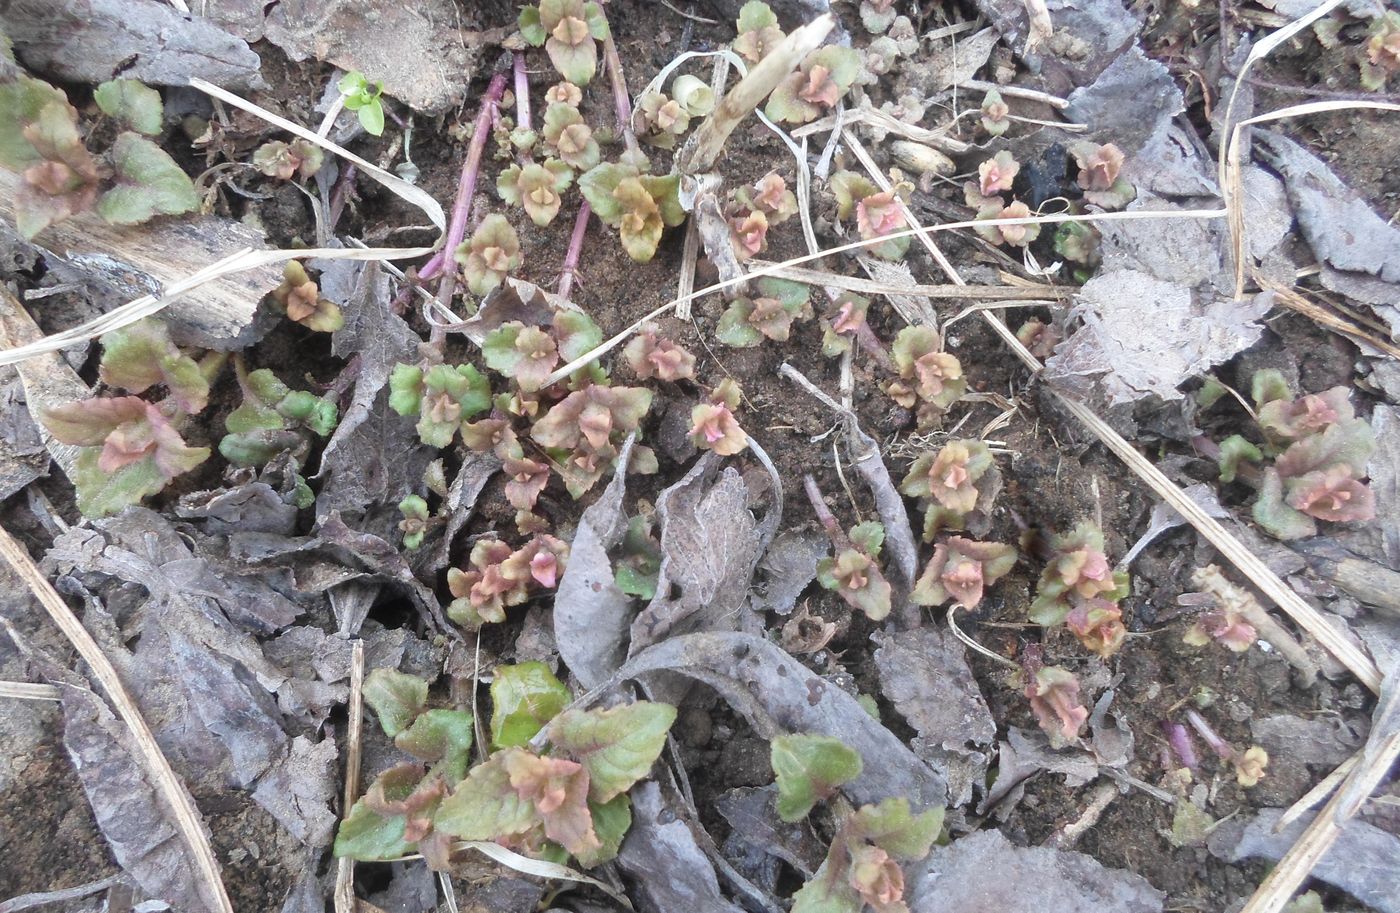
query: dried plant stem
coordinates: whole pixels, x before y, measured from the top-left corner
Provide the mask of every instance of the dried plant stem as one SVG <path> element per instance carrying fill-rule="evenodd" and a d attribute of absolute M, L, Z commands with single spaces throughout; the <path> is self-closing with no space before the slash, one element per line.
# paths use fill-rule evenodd
<path fill-rule="evenodd" d="M 514 90 L 517 112 L 517 127 L 527 131 L 532 129 L 532 122 L 528 75 L 525 64 L 525 56 L 523 51 L 517 49 L 513 54 L 512 68 L 514 79 Z"/>
<path fill-rule="evenodd" d="M 959 84 L 963 88 L 986 92 L 995 89 L 1004 97 L 1025 99 L 1045 104 L 1060 110 L 1066 109 L 1070 104 L 1066 99 L 1043 92 L 1017 86 L 1003 86 L 992 83 L 974 79 L 968 79 Z"/>
<path fill-rule="evenodd" d="M 55 686 L 37 683 L 6 681 L 0 681 L 0 698 L 6 698 L 22 700 L 51 701 L 61 701 L 61 691 Z"/>
<path fill-rule="evenodd" d="M 557 293 L 561 298 L 569 299 L 577 274 L 587 228 L 591 213 L 591 207 L 585 200 L 581 205 L 571 234 L 570 241 L 560 278 Z"/>
<path fill-rule="evenodd" d="M 1067 824 L 1049 837 L 1042 845 L 1058 849 L 1070 849 L 1076 844 L 1081 836 L 1095 826 L 1108 806 L 1120 794 L 1117 785 L 1109 781 L 1103 781 L 1098 784 L 1091 793 L 1088 805 L 1078 819 Z"/>
<path fill-rule="evenodd" d="M 452 210 L 442 251 L 442 266 L 447 267 L 457 248 L 464 240 L 486 143 L 491 134 L 491 123 L 504 93 L 507 73 L 502 70 L 494 75 L 483 98 L 459 181 L 457 196 Z M 456 269 L 444 268 L 436 297 L 442 306 L 449 309 L 456 285 Z M 435 326 L 432 331 L 432 344 L 441 347 L 446 331 Z"/>
<path fill-rule="evenodd" d="M 357 638 L 352 643 L 348 713 L 346 732 L 347 749 L 346 758 L 345 785 L 343 796 L 343 815 L 347 816 L 358 797 L 362 749 L 363 717 L 363 684 L 365 672 L 365 659 L 364 642 Z M 334 896 L 334 913 L 355 913 L 357 904 L 354 894 L 354 860 L 343 856 L 338 860 Z"/>
<path fill-rule="evenodd" d="M 690 296 L 694 290 L 694 285 L 700 242 L 698 224 L 694 218 L 687 220 L 682 255 L 682 259 L 677 289 L 677 298 L 680 302 L 676 309 L 676 317 L 683 320 L 691 320 L 692 301 Z"/>
<path fill-rule="evenodd" d="M 61 890 L 31 893 L 13 897 L 0 904 L 0 913 L 18 913 L 32 908 L 76 900 L 107 890 L 124 882 L 125 877 L 122 873 L 96 881 Z"/>
<path fill-rule="evenodd" d="M 198 809 L 161 750 L 137 705 L 126 690 L 114 668 L 87 630 L 39 570 L 27 552 L 4 528 L 0 526 L 0 554 L 30 590 L 87 664 L 92 677 L 98 683 L 118 714 L 130 729 L 140 762 L 158 792 L 169 806 L 176 826 L 194 861 L 200 892 L 210 909 L 225 913 L 233 913 L 233 908 L 224 887 L 218 863 Z"/>
<path fill-rule="evenodd" d="M 814 477 L 809 474 L 804 474 L 803 481 L 804 491 L 818 519 L 836 547 L 840 548 L 847 544 L 847 537 L 829 507 L 826 503 Z"/>
<path fill-rule="evenodd" d="M 617 120 L 617 129 L 625 144 L 627 153 L 631 156 L 638 157 L 642 154 L 632 126 L 632 107 L 621 62 L 610 27 L 606 38 L 603 43 L 605 65 L 608 72 Z"/>
<path fill-rule="evenodd" d="M 754 268 L 779 267 L 769 274 L 776 277 L 871 295 L 889 292 L 933 299 L 968 299 L 975 300 L 1043 303 L 1047 300 L 1056 301 L 1068 300 L 1073 294 L 1073 289 L 1035 283 L 1025 286 L 975 286 L 948 284 L 898 286 L 891 283 L 800 267 L 787 267 L 760 259 L 753 259 L 747 262 Z"/>

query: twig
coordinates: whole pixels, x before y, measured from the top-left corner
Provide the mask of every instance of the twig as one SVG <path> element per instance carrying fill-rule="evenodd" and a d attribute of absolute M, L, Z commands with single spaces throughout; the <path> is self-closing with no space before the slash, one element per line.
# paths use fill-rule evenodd
<path fill-rule="evenodd" d="M 96 881 L 61 890 L 30 893 L 14 897 L 0 904 L 0 913 L 16 913 L 36 907 L 80 899 L 103 891 L 122 883 L 124 879 L 123 875 L 118 874 Z"/>
<path fill-rule="evenodd" d="M 442 250 L 442 264 L 445 268 L 464 238 L 486 143 L 491 133 L 491 119 L 504 93 L 507 72 L 501 71 L 494 75 L 483 98 L 466 159 L 460 176 L 458 189 Z M 456 269 L 446 268 L 443 272 L 437 296 L 442 307 L 449 308 L 456 284 Z M 446 336 L 445 331 L 435 326 L 432 331 L 431 343 L 440 348 Z"/>
<path fill-rule="evenodd" d="M 1096 825 L 1106 808 L 1120 794 L 1117 785 L 1111 782 L 1105 781 L 1098 784 L 1091 793 L 1089 803 L 1079 818 L 1073 822 L 1068 823 L 1045 840 L 1042 846 L 1058 849 L 1071 849 L 1083 834 Z"/>
<path fill-rule="evenodd" d="M 357 638 L 352 643 L 348 716 L 346 732 L 347 747 L 345 781 L 343 797 L 343 814 L 347 816 L 358 797 L 362 749 L 363 707 L 362 695 L 365 666 L 364 642 Z M 335 913 L 356 913 L 356 900 L 354 894 L 354 859 L 343 857 L 338 860 L 334 896 Z"/>
<path fill-rule="evenodd" d="M 814 269 L 799 267 L 788 267 L 758 258 L 747 261 L 754 269 L 775 268 L 769 275 L 790 280 L 832 287 L 869 295 L 892 293 L 935 299 L 963 299 L 997 301 L 1021 301 L 1068 300 L 1073 294 L 1072 288 L 1035 284 L 1024 286 L 978 286 L 947 284 L 917 284 L 906 286 Z"/>
<path fill-rule="evenodd" d="M 513 54 L 514 91 L 517 109 L 517 128 L 530 131 L 532 122 L 529 89 L 528 73 L 526 69 L 524 51 L 516 50 Z"/>
<path fill-rule="evenodd" d="M 61 691 L 56 686 L 37 683 L 6 681 L 0 681 L 0 698 L 6 698 L 26 700 L 61 701 Z"/>
<path fill-rule="evenodd" d="M 849 545 L 849 540 L 826 503 L 813 475 L 804 474 L 803 481 L 804 491 L 818 519 L 834 544 L 838 549 Z"/>
<path fill-rule="evenodd" d="M 1310 686 L 1319 673 L 1318 666 L 1299 642 L 1271 616 L 1250 593 L 1224 577 L 1219 567 L 1212 564 L 1196 571 L 1192 576 L 1192 582 L 1210 594 L 1224 606 L 1232 609 L 1254 627 L 1257 634 L 1299 671 Z"/>
<path fill-rule="evenodd" d="M 1017 663 L 988 649 L 962 630 L 956 622 L 956 614 L 959 609 L 966 609 L 961 603 L 954 603 L 949 609 L 947 618 L 950 629 L 956 638 L 969 648 L 999 664 L 1018 672 L 1022 669 Z"/>
<path fill-rule="evenodd" d="M 569 299 L 577 272 L 591 211 L 589 203 L 585 200 L 581 205 L 572 231 L 557 291 L 561 298 Z"/>
<path fill-rule="evenodd" d="M 1002 96 L 1017 98 L 1039 102 L 1061 110 L 1067 109 L 1069 105 L 1068 100 L 1040 91 L 1017 86 L 1004 86 L 976 79 L 968 79 L 960 83 L 960 87 L 984 92 L 996 89 Z"/>
<path fill-rule="evenodd" d="M 234 913 L 223 884 L 218 862 L 203 826 L 202 819 L 192 799 L 173 770 L 141 714 L 140 709 L 125 689 L 116 671 L 90 634 L 40 571 L 24 548 L 4 528 L 0 526 L 0 553 L 29 589 L 87 664 L 94 680 L 99 684 L 118 714 L 130 729 L 139 756 L 156 788 L 171 808 L 174 822 L 194 861 L 202 895 L 211 908 L 222 913 Z"/>
<path fill-rule="evenodd" d="M 605 65 L 608 72 L 617 120 L 618 131 L 624 142 L 629 157 L 639 157 L 643 155 L 641 151 L 632 126 L 632 108 L 624 74 L 611 27 L 604 41 L 604 55 Z"/>

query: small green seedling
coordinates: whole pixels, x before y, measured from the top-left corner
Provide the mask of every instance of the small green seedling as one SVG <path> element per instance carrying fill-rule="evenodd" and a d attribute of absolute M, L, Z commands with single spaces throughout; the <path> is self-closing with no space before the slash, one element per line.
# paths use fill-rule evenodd
<path fill-rule="evenodd" d="M 596 72 L 598 55 L 597 42 L 606 40 L 610 34 L 606 17 L 599 3 L 580 0 L 540 0 L 539 5 L 522 7 L 517 24 L 525 41 L 536 47 L 543 45 L 554 67 L 569 82 L 581 87 L 590 82 Z"/>
<path fill-rule="evenodd" d="M 382 94 L 382 83 L 371 83 L 361 71 L 351 71 L 341 78 L 337 87 L 343 99 L 344 108 L 356 112 L 360 125 L 372 136 L 382 136 L 385 124 L 385 117 Z"/>

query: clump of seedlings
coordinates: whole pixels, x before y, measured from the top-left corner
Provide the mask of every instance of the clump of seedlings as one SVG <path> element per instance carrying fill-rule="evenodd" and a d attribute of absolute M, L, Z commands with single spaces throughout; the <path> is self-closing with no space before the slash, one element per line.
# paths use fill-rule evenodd
<path fill-rule="evenodd" d="M 862 240 L 871 241 L 904 229 L 907 224 L 901 208 L 902 200 L 897 199 L 895 191 L 883 191 L 869 179 L 853 171 L 839 171 L 831 176 L 830 186 L 837 202 L 837 219 L 845 221 L 855 217 L 858 234 Z M 906 236 L 887 240 L 867 247 L 871 254 L 889 260 L 901 260 L 905 255 L 912 239 Z"/>
<path fill-rule="evenodd" d="M 682 135 L 690 128 L 691 112 L 679 101 L 658 90 L 649 90 L 640 97 L 633 119 L 633 128 L 639 137 L 653 146 L 664 149 L 673 149 Z"/>
<path fill-rule="evenodd" d="M 338 305 L 320 295 L 318 284 L 310 277 L 301 263 L 290 259 L 284 266 L 282 283 L 271 293 L 269 300 L 274 309 L 291 320 L 311 330 L 319 332 L 334 332 L 342 328 L 344 321 L 343 315 Z"/>
<path fill-rule="evenodd" d="M 226 434 L 219 442 L 219 453 L 233 465 L 252 468 L 266 464 L 280 453 L 291 452 L 299 466 L 310 450 L 311 435 L 324 438 L 334 430 L 338 421 L 338 407 L 333 397 L 324 399 L 306 391 L 292 391 L 269 369 L 248 370 L 243 355 L 234 355 L 234 368 L 243 401 L 225 419 Z"/>
<path fill-rule="evenodd" d="M 625 163 L 604 163 L 590 170 L 580 178 L 580 189 L 592 209 L 604 223 L 618 230 L 623 247 L 635 262 L 649 262 L 655 254 L 664 228 L 682 224 L 687 216 L 679 201 L 679 176 L 675 174 L 657 176 L 643 173 L 634 165 Z"/>
<path fill-rule="evenodd" d="M 798 204 L 794 193 L 788 189 L 785 180 L 775 172 L 770 172 L 751 187 L 739 187 L 730 191 L 724 209 L 725 218 L 730 227 L 731 241 L 737 258 L 741 263 L 766 250 L 768 230 L 796 214 Z"/>
<path fill-rule="evenodd" d="M 1097 144 L 1089 142 L 1080 142 L 1072 145 L 1069 150 L 1078 167 L 1077 183 L 1083 192 L 1084 201 L 1107 211 L 1121 210 L 1136 198 L 1136 189 L 1120 174 L 1124 161 L 1124 153 L 1114 144 Z"/>
<path fill-rule="evenodd" d="M 11 66 L 11 74 L 0 86 L 0 166 L 21 175 L 14 202 L 16 228 L 28 240 L 50 225 L 91 209 L 107 222 L 118 225 L 140 224 L 158 216 L 196 211 L 201 203 L 190 179 L 164 150 L 144 135 L 159 133 L 164 115 L 159 94 L 142 84 L 122 79 L 101 84 L 94 95 L 102 112 L 128 129 L 119 132 L 110 147 L 96 155 L 85 146 L 77 112 L 62 91 Z"/>
<path fill-rule="evenodd" d="M 132 395 L 95 397 L 43 409 L 40 416 L 46 428 L 61 442 L 80 447 L 72 476 L 80 512 L 89 517 L 107 516 L 162 490 L 170 481 L 202 464 L 211 454 L 210 448 L 189 446 L 180 434 L 189 416 L 205 409 L 211 381 L 225 362 L 225 356 L 213 352 L 198 360 L 174 345 L 163 322 L 150 318 L 102 337 L 103 354 L 99 374 L 105 384 L 127 390 Z M 168 394 L 156 403 L 141 398 L 138 394 L 163 386 Z"/>
<path fill-rule="evenodd" d="M 892 362 L 898 376 L 885 385 L 884 390 L 901 407 L 918 411 L 917 424 L 926 428 L 965 394 L 968 387 L 959 358 L 943 350 L 943 341 L 937 330 L 927 326 L 909 326 L 900 331 L 892 346 Z"/>
<path fill-rule="evenodd" d="M 989 446 L 983 441 L 961 439 L 950 441 L 936 452 L 925 453 L 915 460 L 900 487 L 901 493 L 921 500 L 925 509 L 924 540 L 931 541 L 943 529 L 965 529 L 971 515 L 977 510 L 984 514 L 990 510 L 990 498 L 996 486 L 986 486 L 985 493 L 977 485 L 994 466 Z"/>
<path fill-rule="evenodd" d="M 975 220 L 1022 219 L 1032 216 L 1026 203 L 1014 199 L 1008 204 L 1002 194 L 1010 192 L 1020 166 L 1010 152 L 1004 150 L 979 165 L 977 181 L 964 184 L 964 193 L 966 204 L 976 211 Z M 998 225 L 976 226 L 976 232 L 993 244 L 1005 244 L 1015 247 L 1026 247 L 1039 236 L 1040 226 L 1036 224 L 1019 225 Z"/>
<path fill-rule="evenodd" d="M 428 682 L 391 670 L 375 670 L 365 681 L 364 698 L 397 748 L 414 758 L 382 773 L 342 820 L 335 842 L 336 856 L 361 860 L 388 860 L 419 852 L 436 871 L 448 870 L 457 840 L 495 842 L 534 858 L 564 863 L 570 856 L 589 868 L 614 858 L 631 821 L 628 789 L 647 774 L 662 748 L 676 713 L 671 705 L 642 701 L 605 710 L 565 710 L 570 692 L 541 662 L 497 667 L 491 690 L 490 738 L 494 753 L 473 767 L 470 762 L 474 723 L 471 711 L 454 708 L 429 708 Z M 544 750 L 529 747 L 543 736 Z"/>
<path fill-rule="evenodd" d="M 1358 522 L 1375 518 L 1375 496 L 1365 481 L 1367 463 L 1374 448 L 1374 436 L 1369 424 L 1355 415 L 1346 387 L 1335 387 L 1320 394 L 1293 395 L 1279 371 L 1267 369 L 1254 374 L 1251 391 L 1262 439 L 1258 443 L 1236 434 L 1217 445 L 1201 437 L 1195 442 L 1204 451 L 1217 454 L 1222 482 L 1240 479 L 1256 486 L 1260 491 L 1252 509 L 1255 521 L 1275 538 L 1289 540 L 1317 534 L 1317 521 Z"/>
<path fill-rule="evenodd" d="M 793 323 L 799 319 L 809 319 L 814 315 L 809 299 L 809 287 L 804 284 L 772 277 L 762 277 L 756 281 L 756 297 L 740 297 L 731 302 L 718 321 L 715 334 L 720 343 L 741 349 L 756 346 L 766 339 L 783 342 L 789 339 Z"/>
<path fill-rule="evenodd" d="M 706 399 L 693 408 L 691 418 L 690 440 L 699 448 L 710 450 L 723 456 L 731 456 L 742 452 L 748 445 L 748 437 L 734 416 L 734 411 L 738 409 L 742 394 L 738 384 L 731 378 L 727 377 L 714 388 Z"/>
<path fill-rule="evenodd" d="M 848 534 L 841 528 L 825 501 L 813 477 L 804 475 L 804 489 L 818 518 L 832 542 L 835 555 L 818 561 L 816 579 L 821 586 L 836 593 L 850 606 L 861 611 L 873 621 L 879 621 L 888 616 L 892 608 L 892 587 L 880 569 L 879 559 L 885 536 L 884 524 L 874 521 L 859 522 Z"/>
<path fill-rule="evenodd" d="M 645 380 L 655 378 L 663 381 L 672 382 L 694 379 L 695 356 L 674 341 L 660 335 L 659 328 L 654 324 L 648 323 L 643 325 L 623 350 L 623 358 L 639 378 Z"/>
<path fill-rule="evenodd" d="M 450 445 L 466 421 L 490 407 L 491 403 L 489 381 L 471 364 L 456 365 L 440 364 L 430 365 L 400 363 L 391 371 L 389 406 L 402 416 L 418 416 L 417 431 L 422 442 L 441 449 Z"/>
<path fill-rule="evenodd" d="M 1086 648 L 1105 658 L 1118 651 L 1126 638 L 1119 601 L 1129 593 L 1129 578 L 1125 571 L 1113 571 L 1105 553 L 1103 531 L 1094 523 L 1085 519 L 1067 534 L 1054 536 L 1050 542 L 1048 562 L 1038 582 L 1036 598 L 1030 607 L 1030 620 L 1043 626 L 1066 625 Z"/>
<path fill-rule="evenodd" d="M 576 498 L 589 490 L 614 464 L 622 441 L 639 426 L 642 418 L 650 408 L 653 393 L 645 388 L 615 387 L 600 383 L 589 383 L 581 389 L 570 393 L 534 424 L 531 435 L 557 465 L 569 492 Z"/>
<path fill-rule="evenodd" d="M 609 37 L 609 26 L 599 3 L 580 0 L 540 0 L 539 5 L 522 7 L 518 20 L 521 35 L 532 47 L 544 46 L 552 64 L 564 79 L 576 86 L 583 86 L 591 81 L 597 70 L 598 50 L 597 43 Z"/>
<path fill-rule="evenodd" d="M 475 543 L 469 557 L 469 569 L 450 568 L 446 579 L 453 598 L 447 610 L 449 619 L 473 631 L 485 623 L 505 622 L 505 609 L 521 604 L 541 591 L 554 588 L 567 563 L 569 545 L 554 537 L 541 532 L 517 549 L 497 538 L 483 538 Z"/>

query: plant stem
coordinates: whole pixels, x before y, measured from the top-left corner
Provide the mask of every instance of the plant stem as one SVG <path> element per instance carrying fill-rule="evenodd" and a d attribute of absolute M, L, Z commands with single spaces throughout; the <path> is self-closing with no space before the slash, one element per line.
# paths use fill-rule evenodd
<path fill-rule="evenodd" d="M 848 544 L 848 539 L 827 504 L 813 476 L 809 474 L 804 474 L 803 481 L 804 490 L 813 508 L 814 512 L 831 539 L 835 547 L 839 549 Z"/>
<path fill-rule="evenodd" d="M 1193 709 L 1187 709 L 1185 713 L 1187 720 L 1205 742 L 1222 760 L 1233 761 L 1237 753 L 1233 747 L 1215 732 L 1206 720 Z"/>
<path fill-rule="evenodd" d="M 491 121 L 503 95 L 506 84 L 506 71 L 500 71 L 493 76 L 483 99 L 459 182 L 458 192 L 453 208 L 443 249 L 439 253 L 442 258 L 440 269 L 447 266 L 449 259 L 464 239 L 486 142 L 491 133 Z M 456 269 L 446 268 L 438 290 L 438 298 L 442 305 L 449 308 L 456 284 Z M 446 332 L 436 327 L 432 331 L 431 343 L 440 349 Z"/>
<path fill-rule="evenodd" d="M 524 51 L 516 50 L 513 54 L 514 90 L 516 98 L 517 110 L 517 127 L 527 131 L 531 129 L 531 113 L 528 76 L 526 69 Z"/>
<path fill-rule="evenodd" d="M 1168 720 L 1161 720 L 1160 725 L 1170 750 L 1183 765 L 1194 772 L 1200 766 L 1185 726 Z"/>
<path fill-rule="evenodd" d="M 632 110 L 630 98 L 617 49 L 610 25 L 607 37 L 604 41 L 604 58 L 610 81 L 618 123 L 618 130 L 623 139 L 629 154 L 634 157 L 642 154 L 632 127 Z"/>
<path fill-rule="evenodd" d="M 580 259 L 587 227 L 591 214 L 591 209 L 587 201 L 583 201 L 579 210 L 572 233 L 557 291 L 559 296 L 567 299 L 571 292 Z"/>

